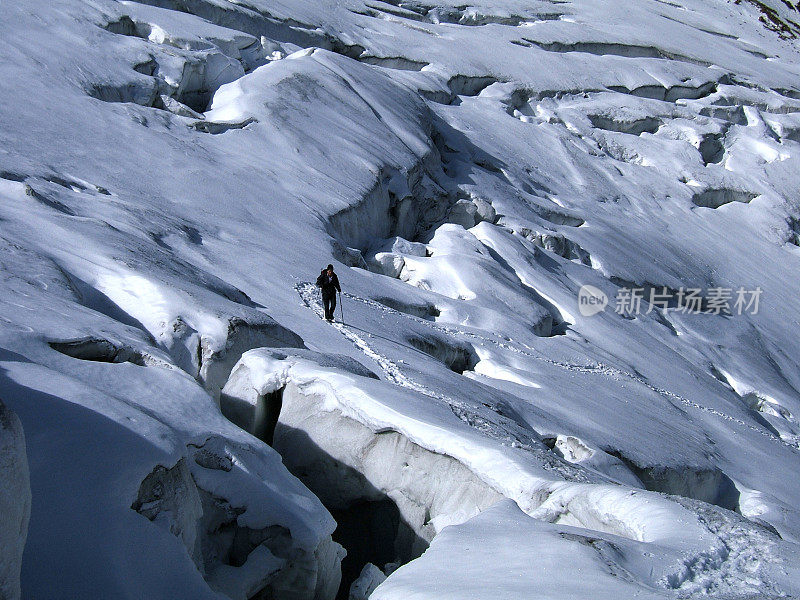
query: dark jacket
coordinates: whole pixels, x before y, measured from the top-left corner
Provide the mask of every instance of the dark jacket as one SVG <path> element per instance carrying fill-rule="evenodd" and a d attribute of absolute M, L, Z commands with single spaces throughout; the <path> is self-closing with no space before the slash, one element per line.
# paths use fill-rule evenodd
<path fill-rule="evenodd" d="M 330 279 L 328 278 L 326 269 L 323 269 L 319 277 L 317 278 L 316 285 L 322 289 L 322 293 L 327 296 L 335 294 L 337 290 L 341 293 L 341 288 L 336 273 L 333 273 Z"/>

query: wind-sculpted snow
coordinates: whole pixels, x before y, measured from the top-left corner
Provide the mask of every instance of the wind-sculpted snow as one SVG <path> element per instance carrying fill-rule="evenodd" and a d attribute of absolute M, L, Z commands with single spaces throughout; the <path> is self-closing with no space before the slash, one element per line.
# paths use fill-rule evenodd
<path fill-rule="evenodd" d="M 33 507 L 22 566 L 22 598 L 344 598 L 377 588 L 371 598 L 522 597 L 534 590 L 567 598 L 791 597 L 800 594 L 799 563 L 800 363 L 798 359 L 800 108 L 797 5 L 787 2 L 482 0 L 469 6 L 429 0 L 132 0 L 24 0 L 4 6 L 0 20 L 0 148 L 0 398 L 21 420 L 27 444 Z M 334 325 L 325 324 L 314 278 L 331 261 L 344 287 Z M 727 291 L 730 311 L 713 311 L 714 295 Z M 736 303 L 738 290 L 759 305 Z"/>

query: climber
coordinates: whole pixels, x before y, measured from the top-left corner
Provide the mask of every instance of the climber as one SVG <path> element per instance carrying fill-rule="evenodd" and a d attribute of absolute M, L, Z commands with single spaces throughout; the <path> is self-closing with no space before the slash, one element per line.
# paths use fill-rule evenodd
<path fill-rule="evenodd" d="M 326 320 L 332 322 L 334 318 L 334 312 L 336 305 L 336 292 L 341 293 L 341 288 L 337 276 L 334 272 L 333 264 L 329 264 L 326 269 L 323 269 L 316 281 L 316 285 L 321 288 Z"/>

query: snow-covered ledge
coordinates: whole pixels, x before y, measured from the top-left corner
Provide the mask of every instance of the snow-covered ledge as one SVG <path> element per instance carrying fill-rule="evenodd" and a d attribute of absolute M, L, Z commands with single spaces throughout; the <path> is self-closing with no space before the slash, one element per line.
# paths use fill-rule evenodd
<path fill-rule="evenodd" d="M 546 448 L 517 448 L 465 424 L 443 403 L 399 387 L 393 389 L 369 377 L 365 369 L 353 360 L 304 350 L 259 348 L 243 354 L 221 395 L 222 413 L 250 432 L 274 430 L 273 447 L 282 454 L 285 465 L 313 491 L 337 519 L 339 530 L 333 537 L 361 559 L 357 565 L 343 563 L 343 582 L 354 581 L 367 561 L 375 563 L 390 573 L 398 563 L 417 557 L 444 527 L 465 523 L 506 497 L 537 521 L 581 530 L 587 535 L 608 537 L 649 550 L 644 554 L 646 565 L 636 567 L 639 584 L 662 590 L 696 590 L 706 585 L 748 589 L 758 580 L 771 581 L 776 572 L 770 561 L 758 560 L 758 552 L 765 550 L 780 564 L 784 553 L 777 535 L 733 513 L 712 505 L 607 482 L 564 461 Z M 377 559 L 352 539 L 367 533 L 374 536 L 371 543 L 392 545 L 389 550 L 378 548 Z M 393 510 L 398 518 L 393 532 L 385 525 Z M 356 520 L 347 512 L 351 507 L 359 512 Z M 739 568 L 746 563 L 753 566 L 747 573 Z M 390 511 L 378 504 L 390 500 Z M 582 544 L 582 538 L 575 537 L 571 543 Z M 268 427 L 267 416 L 275 420 Z"/>
<path fill-rule="evenodd" d="M 246 353 L 234 370 L 221 396 L 222 412 L 236 423 L 268 441 L 281 453 L 286 466 L 314 492 L 337 519 L 339 529 L 333 537 L 347 548 L 351 558 L 343 564 L 343 579 L 349 585 L 368 562 L 380 563 L 381 568 L 406 562 L 419 556 L 442 527 L 463 522 L 502 499 L 503 495 L 473 473 L 464 463 L 444 453 L 421 446 L 403 432 L 382 425 L 369 418 L 359 405 L 370 399 L 353 384 L 375 382 L 363 367 L 351 359 L 294 349 L 258 349 Z"/>

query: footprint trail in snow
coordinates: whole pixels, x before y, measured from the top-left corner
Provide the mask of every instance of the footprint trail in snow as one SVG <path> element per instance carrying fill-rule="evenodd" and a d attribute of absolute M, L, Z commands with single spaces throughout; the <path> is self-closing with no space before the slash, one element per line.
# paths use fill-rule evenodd
<path fill-rule="evenodd" d="M 773 441 L 793 450 L 800 450 L 800 442 L 790 442 L 717 409 L 704 406 L 685 397 L 650 383 L 638 375 L 600 363 L 585 365 L 561 362 L 545 357 L 526 344 L 517 342 L 522 349 L 507 341 L 495 339 L 456 327 L 437 324 L 421 318 L 401 312 L 374 301 L 347 293 L 342 294 L 350 300 L 361 303 L 384 313 L 413 320 L 441 333 L 468 338 L 531 358 L 571 372 L 600 375 L 605 377 L 630 379 L 669 400 L 678 402 L 693 409 L 707 413 L 747 428 Z M 464 404 L 437 392 L 409 378 L 394 361 L 376 351 L 364 338 L 357 334 L 344 323 L 335 322 L 331 324 L 368 357 L 373 360 L 381 367 L 387 380 L 425 395 L 448 403 L 455 414 L 471 425 L 497 438 L 497 432 L 482 418 L 477 422 L 467 416 L 468 409 Z M 294 286 L 305 304 L 323 319 L 324 313 L 318 290 L 313 283 L 303 282 Z M 519 440 L 512 443 L 519 447 Z"/>
<path fill-rule="evenodd" d="M 517 424 L 498 415 L 496 422 L 476 413 L 474 408 L 449 396 L 435 391 L 426 386 L 415 381 L 406 375 L 395 362 L 378 352 L 361 336 L 356 333 L 344 323 L 335 322 L 331 324 L 369 358 L 378 364 L 383 371 L 385 378 L 392 383 L 407 388 L 431 398 L 445 402 L 457 417 L 472 427 L 509 446 L 518 447 L 534 450 L 537 446 L 537 441 Z M 304 304 L 323 319 L 324 313 L 319 292 L 314 284 L 305 281 L 295 286 Z M 361 302 L 390 314 L 407 315 L 366 299 L 344 293 L 348 299 Z"/>

